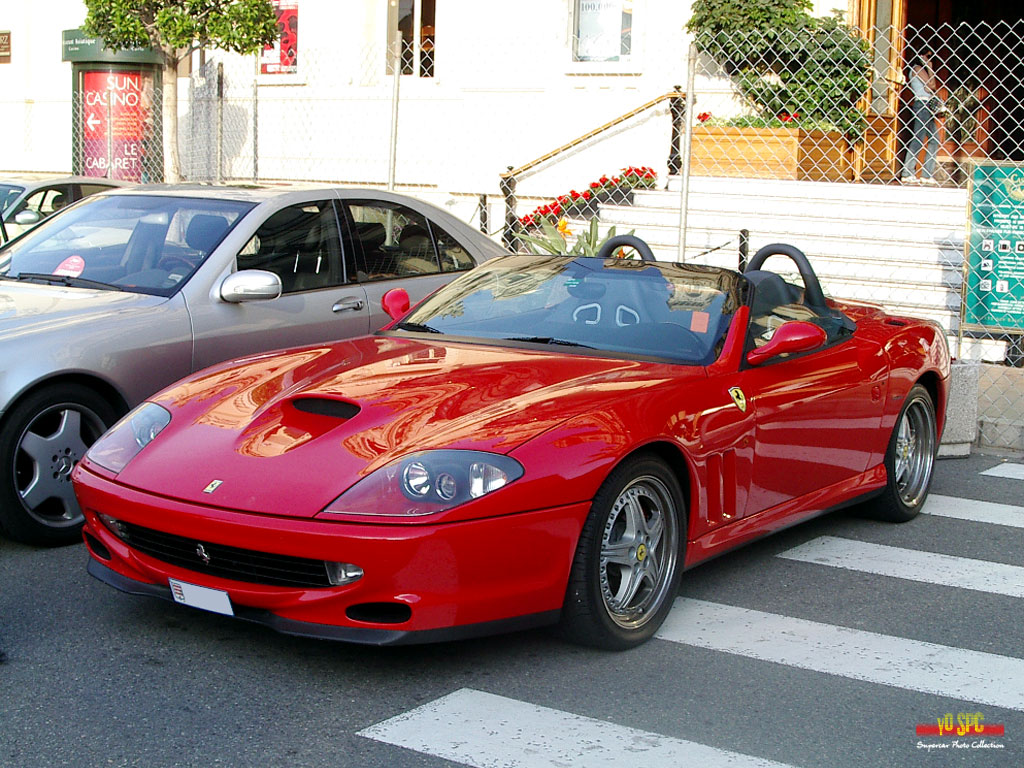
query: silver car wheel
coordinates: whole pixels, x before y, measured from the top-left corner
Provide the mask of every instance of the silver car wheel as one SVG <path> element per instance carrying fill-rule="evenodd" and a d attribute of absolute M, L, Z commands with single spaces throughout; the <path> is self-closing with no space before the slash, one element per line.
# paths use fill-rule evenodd
<path fill-rule="evenodd" d="M 89 408 L 77 403 L 59 403 L 48 407 L 38 413 L 20 435 L 14 455 L 14 471 L 16 491 L 27 513 L 38 522 L 49 527 L 61 528 L 80 525 L 83 517 L 73 491 L 70 475 L 75 465 L 82 457 L 90 444 L 106 430 L 99 415 Z"/>
<path fill-rule="evenodd" d="M 895 487 L 901 501 L 908 507 L 915 507 L 921 502 L 931 477 L 936 449 L 937 430 L 934 413 L 929 403 L 921 398 L 916 398 L 907 404 L 898 427 L 895 441 L 894 470 Z"/>
<path fill-rule="evenodd" d="M 614 623 L 625 630 L 641 628 L 656 614 L 668 595 L 678 556 L 678 512 L 671 493 L 662 481 L 650 475 L 644 475 L 633 480 L 617 497 L 607 518 L 600 547 L 600 589 L 605 609 Z"/>

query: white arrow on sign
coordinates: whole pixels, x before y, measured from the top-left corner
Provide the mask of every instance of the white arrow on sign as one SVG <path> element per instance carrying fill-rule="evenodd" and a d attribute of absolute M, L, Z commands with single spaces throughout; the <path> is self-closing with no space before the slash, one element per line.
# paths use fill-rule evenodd
<path fill-rule="evenodd" d="M 95 126 L 103 122 L 93 114 L 90 113 L 86 121 L 87 127 L 91 130 L 95 130 Z"/>

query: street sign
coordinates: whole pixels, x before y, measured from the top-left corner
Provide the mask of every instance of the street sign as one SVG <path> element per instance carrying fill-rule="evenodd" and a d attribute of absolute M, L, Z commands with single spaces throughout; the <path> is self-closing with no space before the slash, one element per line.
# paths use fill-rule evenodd
<path fill-rule="evenodd" d="M 964 326 L 1018 333 L 1024 330 L 1024 163 L 986 161 L 973 162 L 969 183 L 968 235 L 965 241 L 963 314 Z"/>

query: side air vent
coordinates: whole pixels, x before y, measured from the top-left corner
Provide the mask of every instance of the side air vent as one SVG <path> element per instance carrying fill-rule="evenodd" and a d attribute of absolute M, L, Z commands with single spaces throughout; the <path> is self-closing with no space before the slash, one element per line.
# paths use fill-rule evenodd
<path fill-rule="evenodd" d="M 295 399 L 292 403 L 297 410 L 317 415 L 343 419 L 350 419 L 360 412 L 360 407 L 352 403 L 333 399 L 307 397 Z"/>

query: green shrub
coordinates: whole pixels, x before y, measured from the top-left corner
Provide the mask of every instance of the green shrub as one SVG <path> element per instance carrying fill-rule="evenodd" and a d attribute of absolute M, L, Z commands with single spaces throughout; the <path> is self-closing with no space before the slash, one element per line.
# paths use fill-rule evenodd
<path fill-rule="evenodd" d="M 870 58 L 867 44 L 854 29 L 842 22 L 840 12 L 831 17 L 818 18 L 810 16 L 808 0 L 696 0 L 688 27 L 699 50 L 721 66 L 753 107 L 758 118 L 769 121 L 780 116 L 799 115 L 799 120 L 823 129 L 840 131 L 855 140 L 861 137 L 866 127 L 866 117 L 856 104 L 870 87 Z"/>

